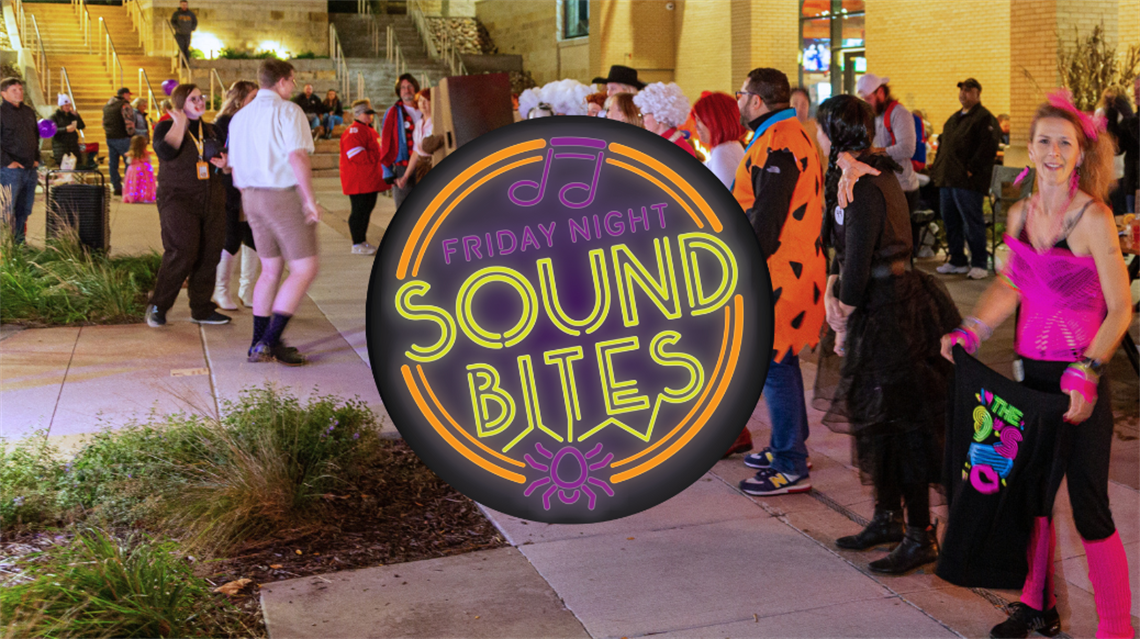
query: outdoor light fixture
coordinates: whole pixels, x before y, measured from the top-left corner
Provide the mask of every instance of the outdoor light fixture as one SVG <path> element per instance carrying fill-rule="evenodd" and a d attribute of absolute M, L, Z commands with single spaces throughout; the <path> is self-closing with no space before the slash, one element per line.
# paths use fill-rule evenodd
<path fill-rule="evenodd" d="M 197 31 L 192 34 L 191 46 L 196 49 L 202 52 L 206 59 L 215 59 L 224 47 L 223 43 L 216 35 L 206 32 Z"/>

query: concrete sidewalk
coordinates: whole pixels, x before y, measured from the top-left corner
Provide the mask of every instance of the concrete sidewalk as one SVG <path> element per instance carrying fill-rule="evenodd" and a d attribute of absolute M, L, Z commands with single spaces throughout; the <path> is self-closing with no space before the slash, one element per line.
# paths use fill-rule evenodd
<path fill-rule="evenodd" d="M 819 414 L 811 410 L 812 493 L 757 499 L 737 491 L 737 482 L 751 474 L 736 457 L 722 461 L 684 493 L 652 509 L 618 521 L 579 526 L 546 525 L 486 510 L 511 547 L 458 556 L 272 583 L 262 587 L 263 608 L 272 638 L 296 637 L 631 637 L 651 634 L 678 637 L 982 637 L 1006 615 L 996 606 L 1019 595 L 957 588 L 924 571 L 902 577 L 883 577 L 865 569 L 885 551 L 836 551 L 833 539 L 857 531 L 872 512 L 872 497 L 850 464 L 850 439 L 822 427 Z M 362 397 L 383 416 L 385 429 L 393 433 L 369 371 L 364 332 L 364 297 L 373 260 L 350 254 L 346 223 L 349 207 L 336 179 L 318 179 L 320 198 L 330 212 L 320 228 L 322 272 L 286 334 L 291 343 L 310 356 L 311 364 L 298 368 L 244 362 L 251 332 L 249 309 L 236 312 L 230 326 L 191 325 L 184 299 L 171 310 L 164 330 L 139 325 L 4 331 L 0 351 L 0 433 L 11 440 L 41 427 L 66 448 L 85 434 L 157 411 L 192 410 L 213 414 L 244 387 L 274 381 L 303 396 L 313 392 Z M 1132 567 L 1133 613 L 1140 611 L 1140 476 L 1136 377 L 1119 356 L 1112 367 L 1118 386 L 1114 405 L 1126 407 L 1117 418 L 1109 489 L 1114 515 Z M 1072 524 L 1067 494 L 1063 490 L 1056 503 L 1058 596 L 1065 630 L 1072 637 L 1094 636 L 1096 619 L 1082 545 Z M 113 204 L 111 241 L 116 254 L 161 248 L 155 207 Z M 985 347 L 983 359 L 997 370 L 1007 370 L 1012 357 L 1012 326 L 1007 323 Z M 960 307 L 969 308 L 988 283 L 947 277 L 946 282 Z M 391 199 L 381 198 L 373 217 L 370 241 L 376 245 L 393 212 Z M 761 400 L 749 425 L 760 447 L 768 438 L 767 409 Z M 42 203 L 31 218 L 32 242 L 43 236 Z M 811 388 L 815 365 L 804 361 L 805 385 Z M 942 520 L 947 513 L 936 497 L 932 510 Z"/>

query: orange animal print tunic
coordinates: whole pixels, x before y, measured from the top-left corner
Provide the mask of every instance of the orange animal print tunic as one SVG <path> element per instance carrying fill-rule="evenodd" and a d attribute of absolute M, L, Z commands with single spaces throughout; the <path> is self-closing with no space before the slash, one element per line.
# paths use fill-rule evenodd
<path fill-rule="evenodd" d="M 759 136 L 749 147 L 736 173 L 733 195 L 749 217 L 767 261 L 773 288 L 775 335 L 772 357 L 781 359 L 790 351 L 796 355 L 805 347 L 813 347 L 818 344 L 825 315 L 823 295 L 827 275 L 826 258 L 820 239 L 823 203 L 823 177 L 816 149 L 791 109 L 763 115 L 751 124 Z"/>

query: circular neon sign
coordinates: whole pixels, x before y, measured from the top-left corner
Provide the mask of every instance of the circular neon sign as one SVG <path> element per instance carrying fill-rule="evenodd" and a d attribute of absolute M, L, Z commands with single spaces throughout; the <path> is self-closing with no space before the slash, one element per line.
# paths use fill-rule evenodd
<path fill-rule="evenodd" d="M 478 138 L 439 163 L 403 203 L 387 230 L 374 265 L 369 290 L 367 328 L 372 369 L 388 412 L 406 441 L 439 476 L 476 501 L 518 517 L 554 523 L 593 522 L 622 517 L 656 505 L 683 490 L 719 460 L 751 416 L 763 385 L 774 336 L 768 271 L 750 225 L 728 190 L 692 157 L 662 137 L 625 124 L 587 117 L 554 117 L 516 123 Z"/>

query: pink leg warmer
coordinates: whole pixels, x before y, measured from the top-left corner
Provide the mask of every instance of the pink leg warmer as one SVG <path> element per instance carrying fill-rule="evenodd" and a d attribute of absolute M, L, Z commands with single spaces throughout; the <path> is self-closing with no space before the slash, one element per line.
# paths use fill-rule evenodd
<path fill-rule="evenodd" d="M 1131 595 L 1126 553 L 1117 531 L 1109 537 L 1098 541 L 1083 540 L 1089 567 L 1089 577 L 1093 587 L 1094 599 L 1098 616 L 1098 627 L 1096 635 L 1098 639 L 1114 638 L 1133 639 L 1134 633 L 1131 623 Z"/>
<path fill-rule="evenodd" d="M 1038 517 L 1034 520 L 1027 550 L 1029 569 L 1021 596 L 1021 602 L 1039 611 L 1048 610 L 1056 605 L 1054 590 L 1054 578 L 1055 536 L 1051 519 L 1047 517 Z"/>

